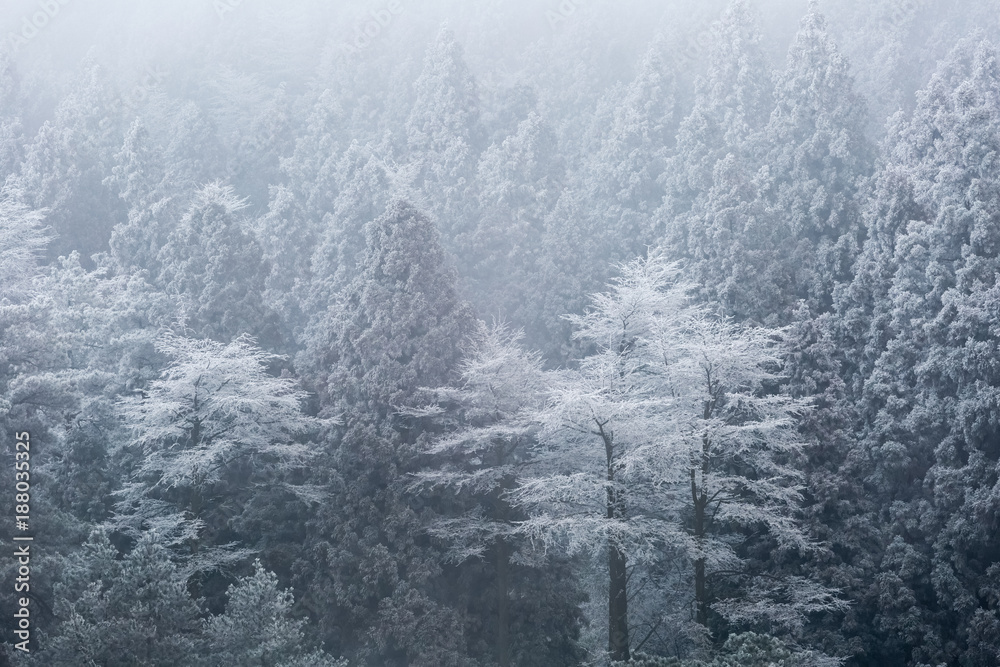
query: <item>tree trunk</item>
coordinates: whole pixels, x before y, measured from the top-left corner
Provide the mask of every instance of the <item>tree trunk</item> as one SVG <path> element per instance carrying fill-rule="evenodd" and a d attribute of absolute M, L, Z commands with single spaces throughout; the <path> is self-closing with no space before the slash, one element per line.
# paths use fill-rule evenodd
<path fill-rule="evenodd" d="M 708 514 L 709 497 L 708 480 L 710 469 L 710 452 L 712 443 L 707 432 L 702 436 L 702 445 L 700 466 L 702 477 L 701 489 L 697 483 L 697 467 L 692 467 L 690 471 L 691 490 L 694 514 L 694 536 L 700 556 L 694 562 L 696 622 L 704 627 L 708 627 L 708 599 L 706 575 L 705 540 L 708 527 Z M 717 381 L 713 381 L 711 370 L 706 372 L 708 394 L 714 398 L 704 402 L 703 419 L 707 422 L 712 418 L 716 405 Z"/>
<path fill-rule="evenodd" d="M 627 564 L 625 554 L 614 544 L 609 543 L 609 648 L 610 658 L 614 661 L 630 661 L 627 607 Z"/>
<path fill-rule="evenodd" d="M 609 538 L 608 547 L 609 589 L 609 639 L 608 650 L 612 661 L 630 661 L 627 604 L 627 560 L 624 552 L 613 538 Z M 617 465 L 611 433 L 604 430 L 604 425 L 599 423 L 598 428 L 605 445 L 606 451 L 608 488 L 606 493 L 607 503 L 607 519 L 612 520 L 623 520 L 626 512 L 624 493 L 615 488 Z"/>
<path fill-rule="evenodd" d="M 704 544 L 707 526 L 707 514 L 708 498 L 704 488 L 699 491 L 696 479 L 696 470 L 692 468 L 690 472 L 692 497 L 694 513 L 694 526 L 693 535 L 699 551 L 699 557 L 695 559 L 694 564 L 696 619 L 697 623 L 707 627 L 708 623 L 708 602 L 706 586 L 706 559 L 704 554 L 705 544 Z"/>
<path fill-rule="evenodd" d="M 708 623 L 708 609 L 706 589 L 706 574 L 705 559 L 701 558 L 694 562 L 695 575 L 696 623 L 707 627 Z"/>
<path fill-rule="evenodd" d="M 509 604 L 509 596 L 510 580 L 509 567 L 511 547 L 503 536 L 496 539 L 497 623 L 496 654 L 499 667 L 510 667 L 511 662 Z M 503 495 L 515 486 L 515 478 L 510 475 L 504 477 L 495 492 L 491 503 L 495 520 L 506 525 L 509 521 L 510 506 Z M 501 448 L 496 465 L 501 466 L 506 463 L 506 456 Z"/>
<path fill-rule="evenodd" d="M 497 659 L 500 667 L 510 667 L 509 622 L 509 556 L 506 542 L 501 538 L 497 542 L 497 584 L 498 606 L 497 653 Z"/>

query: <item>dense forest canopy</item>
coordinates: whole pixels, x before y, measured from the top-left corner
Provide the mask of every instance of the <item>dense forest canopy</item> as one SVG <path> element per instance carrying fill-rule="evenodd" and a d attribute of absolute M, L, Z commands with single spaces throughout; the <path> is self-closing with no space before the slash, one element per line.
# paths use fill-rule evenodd
<path fill-rule="evenodd" d="M 636 667 L 811 666 L 989 667 L 1000 663 L 1000 3 L 920 0 L 634 0 L 141 1 L 9 0 L 0 13 L 0 398 L 5 468 L 0 489 L 14 515 L 0 523 L 0 538 L 32 557 L 1 559 L 2 665 L 272 665 L 284 667 Z"/>

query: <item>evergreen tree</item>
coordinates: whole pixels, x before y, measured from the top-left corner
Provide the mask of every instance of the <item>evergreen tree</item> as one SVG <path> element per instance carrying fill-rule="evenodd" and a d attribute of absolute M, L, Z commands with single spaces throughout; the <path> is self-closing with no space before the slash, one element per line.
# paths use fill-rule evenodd
<path fill-rule="evenodd" d="M 6 275 L 0 295 L 0 304 L 8 307 L 26 304 L 36 292 L 33 282 L 40 272 L 40 263 L 50 239 L 51 231 L 42 224 L 45 218 L 44 211 L 34 211 L 22 204 L 17 197 L 6 196 L 0 199 L 0 269 Z"/>
<path fill-rule="evenodd" d="M 612 253 L 604 261 L 624 261 L 642 252 L 654 239 L 653 213 L 663 200 L 662 178 L 667 151 L 674 144 L 675 86 L 672 70 L 668 66 L 662 53 L 661 39 L 651 45 L 639 67 L 636 77 L 624 88 L 611 90 L 601 104 L 612 108 L 607 115 L 611 125 L 601 129 L 599 147 L 588 158 L 584 187 L 594 217 Z"/>
<path fill-rule="evenodd" d="M 600 222 L 590 215 L 585 197 L 576 188 L 566 188 L 561 193 L 545 222 L 545 230 L 538 259 L 539 270 L 534 295 L 544 328 L 533 336 L 534 342 L 545 354 L 546 360 L 554 365 L 580 357 L 580 342 L 573 339 L 573 326 L 562 317 L 567 313 L 582 313 L 588 304 L 586 295 L 600 289 L 610 272 L 605 245 L 592 241 L 604 234 Z"/>
<path fill-rule="evenodd" d="M 322 636 L 341 653 L 378 664 L 467 665 L 461 618 L 438 599 L 442 589 L 441 556 L 422 535 L 420 515 L 432 508 L 416 506 L 406 492 L 406 474 L 416 470 L 420 425 L 396 414 L 402 406 L 415 405 L 419 388 L 446 385 L 460 356 L 460 346 L 472 323 L 469 310 L 457 297 L 454 270 L 449 268 L 431 220 L 404 201 L 394 201 L 380 217 L 366 225 L 366 249 L 360 272 L 328 310 L 324 336 L 309 341 L 299 363 L 315 381 L 325 411 L 342 414 L 343 426 L 330 434 L 330 500 L 318 509 L 305 561 L 298 566 L 297 579 L 309 593 L 309 604 L 320 610 Z"/>
<path fill-rule="evenodd" d="M 818 572 L 823 579 L 841 588 L 853 603 L 840 626 L 829 631 L 845 636 L 860 664 L 904 663 L 905 646 L 915 639 L 921 626 L 919 607 L 903 578 L 882 571 L 909 551 L 910 563 L 920 562 L 913 550 L 902 543 L 890 548 L 892 531 L 883 523 L 887 505 L 920 492 L 912 483 L 922 463 L 906 472 L 887 476 L 883 471 L 893 458 L 870 450 L 865 430 L 888 427 L 887 414 L 879 415 L 891 381 L 891 393 L 904 391 L 913 357 L 888 372 L 874 372 L 877 364 L 884 364 L 895 333 L 892 291 L 898 269 L 897 241 L 904 237 L 910 221 L 926 220 L 925 204 L 918 203 L 911 157 L 904 157 L 908 119 L 899 113 L 895 119 L 883 163 L 867 189 L 863 217 L 867 238 L 854 269 L 854 278 L 837 296 L 836 313 L 813 319 L 811 313 L 796 320 L 797 333 L 794 390 L 817 397 L 817 408 L 807 434 L 818 441 L 810 467 L 810 523 L 816 535 L 830 545 Z M 920 568 L 907 568 L 907 580 L 925 593 L 929 588 Z M 915 546 L 925 538 L 909 530 L 909 544 Z M 901 443 L 911 439 L 896 430 Z M 898 602 L 887 608 L 884 601 L 894 599 Z"/>
<path fill-rule="evenodd" d="M 805 298 L 816 314 L 831 310 L 834 285 L 847 281 L 864 237 L 859 213 L 858 192 L 862 182 L 870 173 L 871 151 L 864 137 L 865 103 L 855 91 L 849 65 L 828 34 L 826 20 L 813 6 L 805 17 L 788 53 L 786 69 L 776 78 L 775 107 L 761 140 L 767 148 L 768 171 L 763 195 L 778 236 L 770 239 L 779 243 L 779 254 L 773 260 L 793 268 L 792 282 L 783 288 L 784 302 L 774 304 L 787 322 L 790 306 L 799 298 Z"/>
<path fill-rule="evenodd" d="M 681 216 L 712 188 L 716 164 L 730 153 L 754 166 L 759 160 L 750 142 L 767 124 L 773 105 L 773 95 L 770 72 L 763 48 L 761 31 L 757 17 L 746 0 L 733 0 L 713 28 L 708 72 L 697 80 L 694 107 L 679 125 L 675 154 L 670 158 L 668 171 L 664 174 L 667 190 L 665 205 L 661 214 L 668 218 Z M 671 242 L 684 242 L 680 237 Z"/>
<path fill-rule="evenodd" d="M 118 552 L 104 533 L 96 532 L 63 566 L 60 583 L 56 588 L 55 610 L 59 621 L 40 643 L 41 650 L 19 660 L 19 664 L 62 666 L 86 664 L 111 664 L 127 666 L 164 666 L 183 664 L 199 665 L 202 658 L 197 634 L 200 610 L 188 593 L 184 573 L 170 558 L 169 552 L 154 533 L 145 534 L 123 558 L 119 559 Z"/>
<path fill-rule="evenodd" d="M 881 260 L 874 275 L 891 275 L 887 310 L 876 307 L 868 343 L 878 356 L 864 383 L 862 403 L 865 417 L 863 452 L 868 485 L 882 500 L 870 520 L 886 527 L 881 540 L 882 556 L 878 589 L 879 600 L 907 600 L 879 610 L 882 630 L 892 638 L 892 645 L 913 663 L 937 662 L 987 665 L 997 659 L 992 627 L 997 627 L 998 610 L 989 588 L 996 546 L 987 527 L 992 516 L 984 499 L 994 488 L 993 407 L 996 380 L 991 369 L 996 273 L 996 175 L 990 156 L 996 148 L 999 77 L 996 49 L 988 43 L 963 42 L 955 49 L 922 92 L 912 119 L 900 132 L 891 156 L 912 185 L 912 205 L 905 210 L 922 215 L 875 231 L 872 256 Z M 893 246 L 892 258 L 877 250 Z"/>
<path fill-rule="evenodd" d="M 16 174 L 23 159 L 25 142 L 23 120 L 21 82 L 12 55 L 4 48 L 0 53 L 0 178 L 4 183 L 11 175 Z"/>
<path fill-rule="evenodd" d="M 483 142 L 480 120 L 480 103 L 477 85 L 465 61 L 462 48 L 449 28 L 445 27 L 438 34 L 435 44 L 428 49 L 421 74 L 414 83 L 415 99 L 405 126 L 410 165 L 414 172 L 414 186 L 426 202 L 427 212 L 438 224 L 445 242 L 450 248 L 456 236 L 468 230 L 464 200 L 474 178 L 476 164 Z"/>
<path fill-rule="evenodd" d="M 226 66 L 213 82 L 218 92 L 210 98 L 214 120 L 219 127 L 218 134 L 223 145 L 226 162 L 226 176 L 233 183 L 236 190 L 247 197 L 253 212 L 264 210 L 269 200 L 269 186 L 280 181 L 281 160 L 291 154 L 294 149 L 294 138 L 291 131 L 290 102 L 284 82 L 272 90 L 259 80 L 259 76 L 235 72 Z"/>
<path fill-rule="evenodd" d="M 176 203 L 178 193 L 172 192 L 167 184 L 166 170 L 157 155 L 150 136 L 142 120 L 137 118 L 128 129 L 123 147 L 115 156 L 115 165 L 105 183 L 117 186 L 119 198 L 128 206 L 128 221 L 114 226 L 110 241 L 110 254 L 114 264 L 121 271 L 143 270 L 155 277 L 159 272 L 158 253 L 167 241 L 168 235 L 179 216 Z"/>
<path fill-rule="evenodd" d="M 148 121 L 152 130 L 155 126 L 158 131 L 156 139 L 162 149 L 169 172 L 170 181 L 177 192 L 192 192 L 211 182 L 224 177 L 227 173 L 225 166 L 225 150 L 218 136 L 217 128 L 203 108 L 193 100 L 174 102 L 161 111 L 161 118 L 150 117 Z"/>
<path fill-rule="evenodd" d="M 291 667 L 346 667 L 346 661 L 336 661 L 320 651 L 309 653 L 304 650 L 302 627 L 306 621 L 289 618 L 293 602 L 292 591 L 279 589 L 277 579 L 273 573 L 266 571 L 259 560 L 254 563 L 255 572 L 230 586 L 227 593 L 228 599 L 225 614 L 210 617 L 204 625 L 209 657 L 208 664 L 222 667 L 231 665 Z"/>
<path fill-rule="evenodd" d="M 365 227 L 384 213 L 390 201 L 393 187 L 392 176 L 370 146 L 363 147 L 353 142 L 337 163 L 336 177 L 339 194 L 332 203 L 331 210 L 323 216 L 322 231 L 314 248 L 303 248 L 303 255 L 310 258 L 312 281 L 302 295 L 303 307 L 311 315 L 309 325 L 313 327 L 322 327 L 328 309 L 337 299 L 360 275 L 365 255 Z M 312 334 L 307 332 L 304 338 L 309 338 Z"/>
<path fill-rule="evenodd" d="M 18 174 L 5 185 L 8 193 L 20 196 L 26 205 L 35 209 L 49 208 L 48 222 L 57 236 L 48 249 L 49 260 L 79 250 L 87 263 L 92 254 L 106 249 L 113 225 L 125 217 L 115 193 L 103 185 L 105 175 L 103 166 L 112 162 L 114 152 L 120 147 L 122 134 L 116 95 L 105 72 L 91 58 L 84 62 L 81 81 L 59 104 L 53 119 L 44 123 L 26 149 Z"/>
<path fill-rule="evenodd" d="M 366 246 L 359 273 L 327 309 L 326 318 L 331 323 L 323 338 L 308 341 L 304 368 L 314 375 L 330 406 L 365 410 L 384 418 L 395 408 L 410 404 L 419 386 L 444 385 L 460 353 L 462 333 L 471 323 L 467 306 L 459 300 L 455 285 L 456 277 L 439 242 L 440 236 L 428 218 L 406 202 L 395 200 L 382 215 L 365 226 Z"/>
<path fill-rule="evenodd" d="M 760 34 L 745 3 L 734 2 L 719 25 L 709 75 L 701 81 L 694 111 L 682 124 L 662 215 L 668 240 L 679 248 L 681 256 L 691 259 L 697 279 L 704 285 L 705 297 L 723 302 L 728 312 L 742 320 L 776 323 L 790 322 L 798 300 L 805 298 L 816 315 L 832 310 L 834 285 L 846 282 L 864 236 L 860 221 L 858 189 L 870 170 L 871 150 L 863 137 L 864 105 L 855 92 L 848 65 L 827 33 L 825 18 L 813 8 L 805 17 L 789 51 L 785 70 L 775 77 L 774 106 L 768 119 L 765 110 L 772 97 L 760 44 Z"/>
<path fill-rule="evenodd" d="M 187 211 L 158 255 L 161 270 L 159 280 L 166 292 L 181 299 L 185 324 L 199 334 L 225 343 L 243 334 L 257 335 L 269 345 L 276 345 L 278 336 L 277 326 L 273 315 L 263 302 L 264 282 L 268 270 L 259 245 L 237 216 L 246 204 L 237 198 L 231 187 L 213 183 L 199 190 Z"/>
<path fill-rule="evenodd" d="M 518 125 L 516 133 L 486 150 L 479 164 L 476 183 L 479 219 L 475 229 L 457 240 L 461 251 L 459 255 L 474 301 L 483 316 L 501 317 L 517 326 L 527 327 L 533 341 L 544 341 L 543 295 L 537 293 L 536 282 L 540 269 L 540 256 L 545 250 L 543 243 L 546 218 L 555 205 L 564 184 L 564 166 L 560 163 L 554 133 L 534 111 Z"/>
<path fill-rule="evenodd" d="M 767 231 L 765 207 L 760 198 L 764 148 L 758 140 L 773 108 L 771 74 L 764 52 L 760 28 L 747 2 L 737 0 L 731 3 L 718 23 L 713 24 L 709 71 L 696 81 L 695 107 L 679 126 L 676 149 L 665 173 L 665 198 L 657 215 L 663 228 L 664 243 L 676 257 L 686 259 L 693 277 L 702 285 L 703 299 L 723 302 L 729 311 L 740 318 L 768 311 L 774 290 L 787 285 L 781 274 L 786 269 L 774 252 L 783 241 L 778 234 Z"/>

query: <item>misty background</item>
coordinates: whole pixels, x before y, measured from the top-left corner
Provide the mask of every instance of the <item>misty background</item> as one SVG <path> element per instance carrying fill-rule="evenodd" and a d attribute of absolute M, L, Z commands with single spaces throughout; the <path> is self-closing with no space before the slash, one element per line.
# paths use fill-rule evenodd
<path fill-rule="evenodd" d="M 153 2 L 103 2 L 98 6 L 74 0 L 59 5 L 58 15 L 16 51 L 15 60 L 29 90 L 36 126 L 50 116 L 63 88 L 71 83 L 87 56 L 113 72 L 115 82 L 123 87 L 143 85 L 152 71 L 164 75 L 163 85 L 193 92 L 239 74 L 267 87 L 283 83 L 299 95 L 315 82 L 333 55 L 352 45 L 383 3 L 268 3 L 244 0 L 231 6 L 206 0 L 187 0 L 166 5 Z M 364 48 L 366 65 L 382 73 L 371 81 L 373 97 L 386 95 L 384 83 L 395 77 L 416 77 L 427 43 L 446 22 L 463 46 L 468 65 L 486 87 L 500 87 L 530 78 L 550 83 L 537 89 L 545 104 L 556 105 L 574 69 L 587 67 L 590 93 L 596 97 L 614 83 L 630 79 L 650 41 L 658 34 L 665 38 L 665 49 L 684 64 L 675 71 L 680 90 L 693 94 L 694 79 L 708 68 L 711 26 L 725 7 L 725 2 L 581 2 L 407 3 L 400 1 L 403 11 Z M 989 2 L 951 4 L 916 1 L 893 3 L 836 2 L 822 7 L 839 48 L 852 64 L 859 87 L 870 105 L 874 134 L 882 130 L 885 116 L 913 103 L 913 95 L 958 38 L 977 31 L 988 37 L 996 33 L 998 16 Z M 774 67 L 781 65 L 808 1 L 759 3 L 763 49 Z M 5 7 L 1 27 L 9 42 L 41 8 L 30 0 L 11 0 Z M 231 125 L 239 121 L 219 110 Z"/>

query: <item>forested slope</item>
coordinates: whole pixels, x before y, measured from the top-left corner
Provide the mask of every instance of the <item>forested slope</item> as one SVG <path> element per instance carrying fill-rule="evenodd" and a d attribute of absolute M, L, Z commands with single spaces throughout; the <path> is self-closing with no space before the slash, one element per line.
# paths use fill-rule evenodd
<path fill-rule="evenodd" d="M 13 501 L 16 481 L 30 480 L 32 652 L 16 651 L 10 623 L 0 663 L 16 665 L 209 665 L 477 667 L 807 665 L 987 667 L 1000 664 L 1000 32 L 996 3 L 866 2 L 650 4 L 569 1 L 547 7 L 498 3 L 266 8 L 251 2 L 206 2 L 213 27 L 184 38 L 171 56 L 135 44 L 44 46 L 78 14 L 65 5 L 50 31 L 9 41 L 0 53 L 0 410 L 9 473 L 0 474 L 0 495 Z M 14 617 L 17 559 L 1 559 L 0 616 Z M 30 474 L 15 480 L 13 433 L 31 433 Z M 121 9 L 96 34 L 113 34 L 139 19 Z M 15 536 L 13 520 L 0 522 L 2 539 Z"/>

